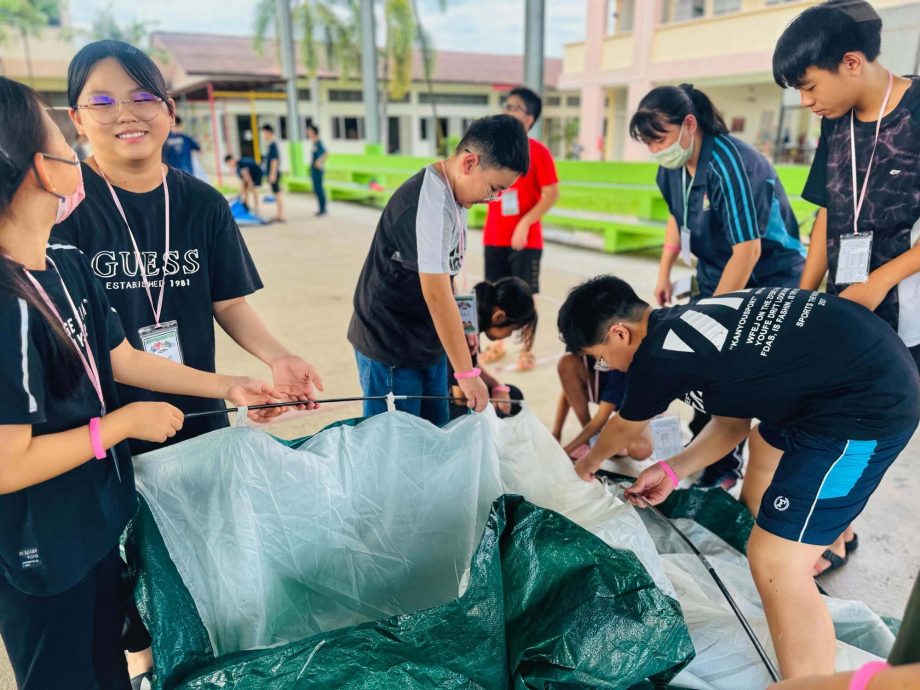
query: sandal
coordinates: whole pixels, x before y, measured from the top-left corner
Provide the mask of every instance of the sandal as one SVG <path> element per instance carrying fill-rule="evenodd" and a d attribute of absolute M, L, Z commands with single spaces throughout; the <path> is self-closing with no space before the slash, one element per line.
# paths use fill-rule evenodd
<path fill-rule="evenodd" d="M 859 541 L 858 534 L 854 533 L 853 539 L 845 542 L 845 550 L 847 555 L 851 554 L 858 549 L 859 545 Z"/>
<path fill-rule="evenodd" d="M 491 342 L 487 349 L 478 356 L 478 360 L 480 363 L 487 364 L 497 361 L 505 357 L 506 353 L 503 340 Z"/>
<path fill-rule="evenodd" d="M 821 557 L 828 561 L 831 564 L 826 568 L 818 573 L 815 577 L 820 577 L 841 568 L 847 564 L 849 556 L 849 553 L 842 557 L 828 549 L 824 551 Z"/>
<path fill-rule="evenodd" d="M 536 365 L 536 360 L 533 352 L 527 351 L 521 351 L 519 354 L 517 370 L 522 371 L 530 371 L 534 369 Z"/>

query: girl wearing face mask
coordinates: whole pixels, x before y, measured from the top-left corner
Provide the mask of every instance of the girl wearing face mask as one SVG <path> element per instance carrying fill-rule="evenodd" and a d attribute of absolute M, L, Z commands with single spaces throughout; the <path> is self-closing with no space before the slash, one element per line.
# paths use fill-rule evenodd
<path fill-rule="evenodd" d="M 646 145 L 660 167 L 656 181 L 670 209 L 655 296 L 660 307 L 670 303 L 672 296 L 671 269 L 679 257 L 689 266 L 695 256 L 698 291 L 694 300 L 759 286 L 798 288 L 806 251 L 800 240 L 798 224 L 780 180 L 771 164 L 753 147 L 730 135 L 721 115 L 704 93 L 688 84 L 658 87 L 646 94 L 630 122 L 630 135 Z M 737 450 L 706 470 L 701 485 L 731 487 L 740 476 L 741 456 Z M 695 434 L 702 428 L 708 417 L 698 412 L 691 427 Z"/>
<path fill-rule="evenodd" d="M 119 557 L 118 538 L 137 506 L 129 439 L 159 443 L 175 435 L 183 426 L 183 412 L 165 402 L 138 402 L 119 407 L 116 383 L 176 394 L 228 399 L 242 405 L 270 401 L 275 395 L 267 385 L 254 379 L 221 376 L 191 369 L 133 348 L 84 255 L 73 246 L 48 242 L 52 225 L 72 214 L 84 195 L 81 169 L 76 156 L 31 89 L 0 76 L 0 266 L 0 425 L 0 632 L 21 690 L 57 687 L 119 689 L 130 687 L 121 641 L 125 605 L 119 591 L 124 566 Z"/>

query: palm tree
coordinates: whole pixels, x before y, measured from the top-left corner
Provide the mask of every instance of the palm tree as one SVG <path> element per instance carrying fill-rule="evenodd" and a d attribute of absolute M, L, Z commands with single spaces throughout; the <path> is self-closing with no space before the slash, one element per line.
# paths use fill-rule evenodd
<path fill-rule="evenodd" d="M 433 115 L 436 147 L 443 140 L 445 134 L 441 127 L 437 112 L 432 80 L 435 66 L 436 55 L 432 39 L 421 21 L 417 0 L 411 0 L 411 4 L 416 27 L 416 39 L 422 58 L 423 70 Z M 438 4 L 441 12 L 445 12 L 447 8 L 447 0 L 439 0 Z"/>
<path fill-rule="evenodd" d="M 8 37 L 3 26 L 9 27 L 19 34 L 22 42 L 27 69 L 29 85 L 34 87 L 34 73 L 31 54 L 30 36 L 35 37 L 40 36 L 43 30 L 55 19 L 59 20 L 62 0 L 0 0 L 0 44 Z"/>
<path fill-rule="evenodd" d="M 112 2 L 107 7 L 97 12 L 88 31 L 80 30 L 76 32 L 94 41 L 111 39 L 121 41 L 139 47 L 146 46 L 145 50 L 152 56 L 163 62 L 169 61 L 169 54 L 164 50 L 154 47 L 150 39 L 151 24 L 143 21 L 136 20 L 126 25 L 120 24 L 116 16 Z"/>

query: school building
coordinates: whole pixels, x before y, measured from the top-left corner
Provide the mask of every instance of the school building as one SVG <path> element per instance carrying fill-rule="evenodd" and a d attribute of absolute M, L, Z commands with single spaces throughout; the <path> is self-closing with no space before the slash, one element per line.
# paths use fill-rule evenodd
<path fill-rule="evenodd" d="M 787 162 L 809 162 L 819 134 L 819 119 L 800 107 L 798 93 L 791 89 L 782 92 L 772 78 L 772 53 L 781 32 L 794 17 L 819 0 L 587 0 L 585 40 L 566 45 L 558 89 L 580 93 L 580 142 L 585 160 L 614 159 L 647 160 L 647 148 L 629 139 L 628 121 L 643 96 L 656 85 L 690 83 L 707 93 L 725 116 L 732 133 L 777 160 Z M 917 74 L 920 69 L 920 2 L 916 0 L 870 0 L 883 19 L 882 61 L 899 74 Z"/>

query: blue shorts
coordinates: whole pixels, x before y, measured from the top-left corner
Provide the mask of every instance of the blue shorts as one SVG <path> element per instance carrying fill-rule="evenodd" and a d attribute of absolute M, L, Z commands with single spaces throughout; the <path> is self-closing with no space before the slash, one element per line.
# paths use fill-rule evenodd
<path fill-rule="evenodd" d="M 877 441 L 837 439 L 762 423 L 758 429 L 765 442 L 784 452 L 774 477 L 763 498 L 757 520 L 759 526 L 772 534 L 792 541 L 825 546 L 834 542 L 861 512 L 890 465 L 911 439 L 916 428 Z"/>
<path fill-rule="evenodd" d="M 443 426 L 449 422 L 447 355 L 441 357 L 436 364 L 423 368 L 409 368 L 393 367 L 367 357 L 355 350 L 360 382 L 364 396 L 382 396 L 391 392 L 397 395 L 428 396 L 438 396 L 440 400 L 404 400 L 395 402 L 396 409 L 426 419 L 436 426 Z M 364 416 L 371 416 L 386 412 L 386 402 L 379 400 L 369 400 L 364 402 Z"/>

